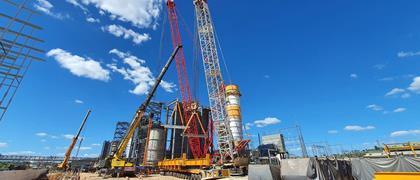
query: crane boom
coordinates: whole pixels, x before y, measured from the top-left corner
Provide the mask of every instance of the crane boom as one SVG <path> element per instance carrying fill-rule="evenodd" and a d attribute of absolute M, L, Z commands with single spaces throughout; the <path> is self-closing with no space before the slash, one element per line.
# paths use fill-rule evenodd
<path fill-rule="evenodd" d="M 87 113 L 84 118 L 81 125 L 78 130 L 76 135 L 73 137 L 71 142 L 67 150 L 66 151 L 63 162 L 58 165 L 58 168 L 62 169 L 66 169 L 68 166 L 68 162 L 70 159 L 72 151 L 73 150 L 76 143 L 85 124 L 87 119 L 89 116 L 91 112 L 91 110 L 88 110 Z"/>
<path fill-rule="evenodd" d="M 185 58 L 183 48 L 181 48 L 175 58 L 176 62 L 177 71 L 178 75 L 179 87 L 182 99 L 183 114 L 184 120 L 190 122 L 183 122 L 184 124 L 188 124 L 186 131 L 189 134 L 188 139 L 189 146 L 194 158 L 201 158 L 205 156 L 201 148 L 200 138 L 196 136 L 198 136 L 198 120 L 195 116 L 191 116 L 192 104 L 193 104 L 190 89 L 190 85 L 188 79 L 186 68 Z M 183 43 L 182 41 L 179 29 L 178 18 L 175 7 L 175 3 L 174 0 L 168 0 L 167 3 L 168 14 L 172 38 L 173 48 Z"/>
<path fill-rule="evenodd" d="M 178 45 L 174 50 L 172 53 L 170 57 L 157 78 L 151 90 L 148 94 L 145 100 L 141 106 L 137 110 L 135 115 L 132 120 L 128 130 L 124 137 L 119 145 L 117 150 L 113 156 L 111 167 L 124 167 L 133 166 L 133 164 L 124 160 L 120 159 L 128 144 L 136 129 L 140 123 L 140 121 L 144 115 L 145 111 L 158 87 L 174 58 L 182 46 Z"/>
<path fill-rule="evenodd" d="M 211 115 L 213 119 L 218 141 L 219 152 L 224 163 L 227 160 L 233 160 L 234 156 L 234 148 L 232 132 L 229 127 L 230 125 L 226 119 L 225 102 L 225 87 L 221 72 L 216 44 L 213 24 L 207 2 L 207 0 L 194 0 L 196 18 L 197 28 L 203 61 L 206 81 L 211 111 Z"/>

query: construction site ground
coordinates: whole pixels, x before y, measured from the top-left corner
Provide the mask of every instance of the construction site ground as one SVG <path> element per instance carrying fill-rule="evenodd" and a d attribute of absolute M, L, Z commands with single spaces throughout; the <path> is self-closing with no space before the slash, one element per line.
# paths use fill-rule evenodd
<path fill-rule="evenodd" d="M 171 176 L 167 176 L 153 175 L 146 177 L 133 177 L 115 178 L 109 177 L 103 178 L 105 177 L 99 177 L 98 174 L 94 173 L 81 173 L 81 175 L 80 180 L 101 180 L 105 179 L 112 180 L 124 180 L 122 179 L 131 180 L 141 179 L 154 180 L 182 180 L 179 178 L 173 177 Z M 247 180 L 248 178 L 247 176 L 239 177 L 223 178 L 226 180 Z"/>

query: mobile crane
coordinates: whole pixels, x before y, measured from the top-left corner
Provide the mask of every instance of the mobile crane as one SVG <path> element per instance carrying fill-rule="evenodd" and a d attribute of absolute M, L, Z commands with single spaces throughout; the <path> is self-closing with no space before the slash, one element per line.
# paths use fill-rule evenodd
<path fill-rule="evenodd" d="M 220 157 L 220 162 L 224 167 L 228 167 L 235 174 L 246 174 L 249 159 L 245 150 L 250 141 L 251 140 L 244 140 L 242 133 L 242 124 L 239 100 L 240 93 L 238 85 L 225 85 L 223 79 L 219 61 L 218 51 L 216 43 L 216 37 L 215 30 L 208 5 L 208 0 L 194 0 L 197 29 L 201 50 L 210 105 L 211 113 L 215 126 Z"/>
<path fill-rule="evenodd" d="M 178 45 L 173 51 L 170 57 L 163 68 L 156 80 L 152 88 L 148 94 L 145 100 L 142 104 L 137 110 L 131 122 L 128 130 L 118 147 L 116 152 L 113 155 L 111 161 L 111 173 L 115 176 L 126 175 L 130 175 L 135 173 L 135 167 L 133 163 L 123 159 L 121 157 L 134 133 L 136 128 L 139 126 L 140 122 L 144 115 L 146 110 L 159 85 L 168 69 L 179 50 L 183 46 Z"/>
<path fill-rule="evenodd" d="M 68 167 L 68 162 L 70 159 L 72 151 L 73 150 L 76 143 L 85 124 L 85 123 L 91 112 L 91 110 L 88 110 L 87 114 L 86 114 L 78 131 L 76 135 L 76 136 L 73 137 L 71 142 L 67 150 L 66 151 L 63 162 L 58 165 L 58 169 L 66 170 Z"/>
<path fill-rule="evenodd" d="M 249 162 L 249 155 L 245 149 L 251 140 L 243 140 L 241 115 L 239 104 L 239 95 L 240 97 L 239 87 L 235 85 L 225 85 L 223 79 L 219 61 L 218 50 L 216 44 L 215 32 L 208 4 L 208 0 L 193 0 L 195 11 L 197 30 L 202 56 L 204 68 L 212 119 L 214 124 L 218 146 L 218 155 L 220 158 L 214 165 L 214 157 L 212 160 L 209 154 L 201 158 L 187 159 L 185 154 L 180 158 L 160 161 L 158 165 L 164 175 L 170 175 L 182 178 L 200 179 L 205 178 L 221 178 L 233 175 L 246 175 Z M 180 41 L 179 35 L 176 24 L 176 15 L 173 11 L 174 4 L 173 0 L 167 0 L 171 20 L 172 30 L 174 39 L 174 43 Z"/>

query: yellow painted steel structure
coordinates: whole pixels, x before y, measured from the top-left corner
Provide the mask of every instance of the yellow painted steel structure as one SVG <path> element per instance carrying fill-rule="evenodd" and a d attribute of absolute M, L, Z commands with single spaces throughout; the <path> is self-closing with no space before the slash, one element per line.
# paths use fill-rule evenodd
<path fill-rule="evenodd" d="M 198 175 L 202 178 L 208 179 L 221 178 L 230 177 L 230 173 L 229 169 L 211 169 L 212 165 L 211 164 L 210 154 L 206 154 L 206 158 L 196 159 L 187 159 L 187 157 L 185 153 L 184 153 L 181 158 L 166 160 L 160 161 L 158 162 L 158 166 L 161 171 L 168 172 L 175 172 L 187 174 L 194 174 Z"/>
<path fill-rule="evenodd" d="M 187 169 L 196 168 L 208 167 L 211 165 L 211 161 L 209 153 L 208 155 L 207 153 L 205 158 L 197 159 L 187 159 L 187 155 L 184 153 L 181 158 L 172 159 L 168 160 L 159 161 L 158 163 L 158 167 L 161 169 L 168 170 L 173 170 L 182 171 Z"/>
<path fill-rule="evenodd" d="M 388 158 L 392 157 L 391 156 L 391 152 L 406 151 L 410 151 L 412 152 L 414 157 L 417 157 L 416 150 L 420 150 L 420 143 L 416 142 L 408 142 L 406 143 L 387 144 L 384 144 L 384 151 Z"/>
<path fill-rule="evenodd" d="M 420 178 L 420 172 L 376 172 L 375 175 L 374 180 L 419 180 Z"/>

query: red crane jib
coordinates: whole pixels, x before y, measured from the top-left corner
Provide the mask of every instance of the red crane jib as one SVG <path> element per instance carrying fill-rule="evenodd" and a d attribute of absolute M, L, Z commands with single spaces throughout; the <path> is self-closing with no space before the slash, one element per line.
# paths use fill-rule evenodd
<path fill-rule="evenodd" d="M 188 120 L 190 120 L 189 125 L 186 130 L 187 135 L 190 148 L 194 158 L 203 158 L 205 155 L 201 147 L 200 139 L 198 136 L 198 127 L 197 118 L 194 116 L 191 117 L 192 113 L 190 109 L 193 102 L 191 94 L 190 87 L 187 74 L 183 49 L 181 48 L 175 58 L 176 62 L 176 66 L 178 75 L 178 79 L 179 87 L 182 99 L 183 112 L 184 116 L 183 117 L 185 122 L 181 122 L 185 125 L 187 124 Z M 167 0 L 168 16 L 172 38 L 172 43 L 174 48 L 178 46 L 178 45 L 182 45 L 181 35 L 180 34 L 177 15 L 175 7 L 175 3 L 171 0 Z"/>

